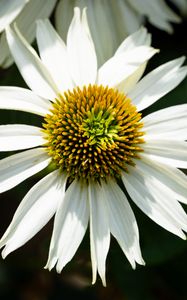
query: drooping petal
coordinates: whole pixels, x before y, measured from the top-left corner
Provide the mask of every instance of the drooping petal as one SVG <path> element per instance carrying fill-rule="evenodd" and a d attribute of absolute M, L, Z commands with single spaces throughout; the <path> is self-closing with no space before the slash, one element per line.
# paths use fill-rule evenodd
<path fill-rule="evenodd" d="M 109 217 L 109 224 L 111 233 L 115 237 L 127 258 L 131 264 L 134 269 L 135 267 L 135 263 L 144 264 L 144 261 L 142 257 L 139 242 L 139 233 L 138 228 L 135 217 L 131 208 L 125 195 L 117 184 L 111 180 L 106 183 L 101 184 L 103 189 L 104 189 L 104 193 L 107 205 Z"/>
<path fill-rule="evenodd" d="M 1 193 L 10 189 L 17 185 L 23 181 L 28 178 L 45 168 L 49 163 L 51 159 L 49 157 L 45 151 L 41 148 L 36 148 L 38 149 L 33 149 L 29 150 L 13 155 L 10 156 L 1 160 L 0 161 L 0 193 Z"/>
<path fill-rule="evenodd" d="M 187 168 L 187 143 L 183 141 L 164 140 L 160 139 L 162 140 L 150 140 L 143 144 L 142 145 L 143 151 L 144 149 L 144 154 L 151 158 L 154 158 L 156 161 L 179 168 Z"/>
<path fill-rule="evenodd" d="M 106 286 L 106 280 L 105 276 L 106 268 L 106 258 L 108 253 L 110 242 L 110 233 L 107 207 L 102 188 L 99 184 L 90 181 L 89 188 L 89 192 L 90 214 L 90 237 L 91 253 L 92 267 L 93 277 L 92 284 L 94 284 L 96 280 L 97 270 L 102 280 L 103 285 Z"/>
<path fill-rule="evenodd" d="M 53 233 L 51 241 L 50 246 L 48 261 L 45 268 L 51 270 L 57 262 L 56 270 L 60 273 L 64 266 L 71 260 L 80 244 L 83 238 L 87 228 L 89 212 L 88 208 L 87 189 L 83 184 L 75 180 L 69 187 L 61 200 L 55 217 Z"/>
<path fill-rule="evenodd" d="M 145 175 L 144 173 L 139 171 L 137 168 L 129 166 L 129 172 L 130 176 L 127 174 L 123 174 L 122 179 L 129 195 L 139 208 L 149 217 L 155 222 L 167 230 L 175 234 L 184 239 L 186 238 L 182 230 L 186 231 L 187 227 L 187 217 L 184 211 L 180 205 L 173 196 L 173 194 L 166 190 L 162 184 Z"/>
<path fill-rule="evenodd" d="M 110 59 L 102 66 L 100 68 L 98 74 L 98 84 L 100 84 L 107 85 L 111 87 L 115 87 L 117 86 L 135 72 L 141 65 L 149 60 L 154 54 L 158 52 L 158 50 L 147 46 L 139 46 L 127 52 L 122 53 L 114 56 Z"/>
<path fill-rule="evenodd" d="M 166 187 L 164 188 L 168 188 L 173 191 L 175 198 L 181 202 L 187 204 L 187 176 L 181 171 L 174 167 L 157 162 L 147 157 L 142 152 L 141 157 L 143 159 L 136 160 L 136 166 L 143 172 L 148 176 L 152 177 L 161 182 Z"/>
<path fill-rule="evenodd" d="M 18 87 L 13 87 L 1 86 L 0 89 L 0 109 L 4 109 L 17 110 L 24 111 L 32 113 L 39 115 L 44 116 L 48 113 L 51 107 L 51 102 L 38 96 L 31 91 L 30 90 Z"/>
<path fill-rule="evenodd" d="M 15 1 L 9 0 L 1 0 L 0 5 L 0 32 L 1 32 L 13 21 L 23 8 L 27 2 L 29 0 L 13 0 Z"/>
<path fill-rule="evenodd" d="M 166 108 L 163 109 L 150 114 L 143 118 L 142 121 L 144 125 L 144 131 L 146 132 L 145 139 L 145 140 L 156 139 L 167 139 L 175 141 L 176 140 L 182 141 L 183 140 L 187 140 L 187 104 L 181 104 L 183 105 L 178 105 Z"/>
<path fill-rule="evenodd" d="M 132 99 L 133 103 L 137 106 L 138 112 L 148 107 L 158 100 L 173 89 L 183 80 L 187 73 L 187 67 L 180 67 L 186 58 L 182 57 L 177 59 L 173 60 L 162 65 L 155 69 L 138 82 L 134 89 L 130 92 L 128 96 Z"/>
<path fill-rule="evenodd" d="M 8 43 L 13 57 L 25 81 L 30 88 L 38 95 L 47 99 L 54 99 L 59 92 L 51 76 L 39 58 L 36 52 L 28 43 L 21 34 L 16 27 L 9 28 L 6 31 Z"/>
<path fill-rule="evenodd" d="M 66 90 L 73 88 L 73 83 L 69 73 L 68 58 L 66 46 L 65 44 L 54 29 L 50 22 L 47 20 L 37 20 L 37 42 L 41 58 L 44 64 L 47 68 L 52 76 L 55 82 L 58 87 L 59 91 L 63 92 Z"/>
<path fill-rule="evenodd" d="M 67 48 L 69 60 L 69 65 L 72 77 L 76 85 L 81 86 L 88 84 L 94 84 L 96 80 L 97 70 L 97 60 L 94 46 L 89 29 L 87 22 L 86 12 L 85 9 L 83 10 L 82 19 L 80 15 L 80 8 L 75 8 L 74 12 L 74 16 L 70 25 L 67 36 Z"/>
<path fill-rule="evenodd" d="M 14 124 L 12 125 L 0 125 L 0 151 L 8 151 L 21 150 L 36 147 L 42 145 L 47 142 L 43 139 L 43 135 L 41 131 L 41 128 L 33 126 L 27 125 Z"/>
<path fill-rule="evenodd" d="M 172 33 L 172 27 L 169 22 L 169 21 L 178 23 L 180 20 L 179 16 L 178 16 L 170 9 L 168 5 L 166 5 L 165 1 L 161 1 L 157 0 L 154 1 L 144 0 L 143 4 L 143 6 L 141 1 L 137 0 L 127 0 L 130 4 L 139 14 L 144 15 L 148 18 L 149 22 L 157 27 L 170 33 Z"/>
<path fill-rule="evenodd" d="M 65 176 L 61 174 L 60 175 L 58 170 L 49 174 L 37 183 L 26 195 L 20 204 L 15 214 L 11 223 L 0 241 L 0 247 L 6 246 L 2 252 L 3 259 L 10 253 L 20 247 L 33 237 L 52 217 L 56 211 L 60 200 L 63 195 L 64 191 L 65 181 Z"/>

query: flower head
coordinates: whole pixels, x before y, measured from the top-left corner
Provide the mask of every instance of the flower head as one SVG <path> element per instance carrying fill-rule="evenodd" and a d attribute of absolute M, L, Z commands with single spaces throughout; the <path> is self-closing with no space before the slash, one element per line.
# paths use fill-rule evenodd
<path fill-rule="evenodd" d="M 29 45 L 16 28 L 8 28 L 7 37 L 12 54 L 21 73 L 31 90 L 15 87 L 0 87 L 0 108 L 7 109 L 21 110 L 40 115 L 44 117 L 41 128 L 25 125 L 0 125 L 0 150 L 4 151 L 30 149 L 1 160 L 0 165 L 0 192 L 6 191 L 46 167 L 49 163 L 53 163 L 55 169 L 36 184 L 26 195 L 19 206 L 11 223 L 0 242 L 0 247 L 6 246 L 2 253 L 4 257 L 31 239 L 48 221 L 55 214 L 54 226 L 46 268 L 50 270 L 55 266 L 58 272 L 72 259 L 84 236 L 89 222 L 90 234 L 91 257 L 94 283 L 98 272 L 105 286 L 105 264 L 110 242 L 110 233 L 115 237 L 133 268 L 137 264 L 144 264 L 140 249 L 138 228 L 135 217 L 126 197 L 118 183 L 120 179 L 128 193 L 137 206 L 153 220 L 166 229 L 183 238 L 185 237 L 183 230 L 187 232 L 187 217 L 182 207 L 177 200 L 186 203 L 186 177 L 178 168 L 186 168 L 187 148 L 186 144 L 187 108 L 186 104 L 160 110 L 145 117 L 140 112 L 155 102 L 179 84 L 187 73 L 186 67 L 182 67 L 183 57 L 164 64 L 153 71 L 140 80 L 148 60 L 158 51 L 150 47 L 150 36 L 144 27 L 126 39 L 120 46 L 113 57 L 98 69 L 94 46 L 87 22 L 86 11 L 81 14 L 77 7 L 67 35 L 67 45 L 62 41 L 48 21 L 37 21 L 37 39 L 40 56 Z"/>

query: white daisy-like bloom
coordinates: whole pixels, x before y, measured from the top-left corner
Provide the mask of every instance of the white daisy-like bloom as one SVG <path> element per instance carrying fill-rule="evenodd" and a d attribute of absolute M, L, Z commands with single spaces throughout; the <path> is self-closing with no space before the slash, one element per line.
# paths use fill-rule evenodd
<path fill-rule="evenodd" d="M 13 62 L 13 60 L 10 54 L 8 46 L 5 35 L 5 28 L 13 22 L 17 22 L 16 23 L 18 27 L 30 43 L 34 40 L 36 28 L 35 27 L 35 20 L 42 18 L 48 18 L 52 12 L 55 6 L 57 0 L 42 0 L 38 1 L 34 0 L 0 0 L 0 54 L 1 52 L 0 59 L 0 67 L 4 68 L 8 68 Z"/>
<path fill-rule="evenodd" d="M 78 6 L 81 8 L 88 7 L 88 22 L 95 46 L 99 65 L 103 63 L 114 54 L 119 44 L 123 41 L 125 37 L 139 29 L 142 24 L 147 20 L 153 25 L 162 30 L 172 33 L 173 31 L 172 23 L 179 23 L 182 19 L 166 4 L 165 0 L 101 0 L 103 1 L 97 0 L 94 1 L 90 0 L 60 0 L 57 6 L 56 13 L 56 27 L 58 32 L 63 39 L 65 39 L 73 14 L 73 7 Z M 173 4 L 180 9 L 181 15 L 187 13 L 187 0 L 172 0 Z"/>
<path fill-rule="evenodd" d="M 0 108 L 24 111 L 36 114 L 44 118 L 41 128 L 24 124 L 0 125 L 0 151 L 9 151 L 29 149 L 0 160 L 0 192 L 7 191 L 51 164 L 56 168 L 37 183 L 26 195 L 20 204 L 11 223 L 0 241 L 0 247 L 4 247 L 2 254 L 3 258 L 29 240 L 55 215 L 48 260 L 46 266 L 50 270 L 56 266 L 57 272 L 61 272 L 64 266 L 72 259 L 82 240 L 89 224 L 91 256 L 94 284 L 98 272 L 105 286 L 105 265 L 110 243 L 110 233 L 115 237 L 133 268 L 137 264 L 144 264 L 140 249 L 138 228 L 134 214 L 126 197 L 120 186 L 123 184 L 128 194 L 138 207 L 154 221 L 167 230 L 185 239 L 183 231 L 187 231 L 187 216 L 178 201 L 187 203 L 187 192 L 186 177 L 178 168 L 187 168 L 187 104 L 166 108 L 153 113 L 142 118 L 141 112 L 176 87 L 183 79 L 187 72 L 187 67 L 181 67 L 184 57 L 165 63 L 140 79 L 148 61 L 158 51 L 150 46 L 151 39 L 145 28 L 142 28 L 124 40 L 112 58 L 98 68 L 94 44 L 89 30 L 85 8 L 82 13 L 76 8 L 67 35 L 67 45 L 58 35 L 48 20 L 38 20 L 36 36 L 40 57 L 15 27 L 7 29 L 7 39 L 14 59 L 25 81 L 31 90 L 17 87 L 0 87 Z"/>

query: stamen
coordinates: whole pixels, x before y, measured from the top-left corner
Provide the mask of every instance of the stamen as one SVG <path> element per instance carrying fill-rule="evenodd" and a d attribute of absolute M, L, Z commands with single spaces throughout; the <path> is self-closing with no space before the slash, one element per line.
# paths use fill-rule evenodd
<path fill-rule="evenodd" d="M 53 161 L 62 171 L 66 171 L 71 179 L 77 178 L 94 179 L 98 181 L 107 177 L 119 177 L 122 170 L 128 172 L 128 165 L 135 165 L 133 158 L 139 158 L 138 153 L 143 150 L 140 145 L 145 141 L 141 138 L 144 134 L 141 130 L 143 126 L 141 119 L 141 114 L 137 112 L 136 108 L 125 95 L 112 88 L 94 85 L 90 85 L 81 89 L 78 87 L 71 91 L 67 91 L 64 96 L 60 95 L 53 104 L 52 112 L 46 116 L 43 130 L 44 136 L 47 141 L 46 148 Z"/>

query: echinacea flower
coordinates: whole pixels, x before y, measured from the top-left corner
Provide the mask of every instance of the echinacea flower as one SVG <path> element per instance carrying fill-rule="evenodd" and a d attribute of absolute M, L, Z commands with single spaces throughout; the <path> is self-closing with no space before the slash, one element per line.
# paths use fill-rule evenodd
<path fill-rule="evenodd" d="M 169 33 L 173 32 L 172 23 L 179 23 L 181 19 L 167 4 L 165 0 L 115 0 L 117 1 L 109 0 L 95 1 L 89 0 L 60 0 L 57 6 L 56 13 L 56 27 L 58 32 L 63 39 L 65 38 L 73 15 L 73 7 L 78 6 L 81 8 L 88 7 L 88 22 L 95 46 L 99 65 L 103 63 L 114 54 L 119 44 L 123 41 L 125 37 L 139 29 L 141 25 L 145 23 L 146 20 L 154 26 Z M 172 0 L 174 6 L 179 8 L 181 15 L 187 13 L 187 0 Z"/>
<path fill-rule="evenodd" d="M 18 27 L 30 43 L 34 40 L 35 36 L 35 20 L 42 18 L 48 18 L 52 12 L 56 4 L 56 0 L 42 0 L 38 1 L 34 0 L 0 0 L 0 54 L 1 52 L 0 59 L 0 66 L 3 68 L 7 68 L 14 62 L 10 54 L 8 46 L 5 35 L 5 28 L 13 22 L 17 22 L 16 23 Z"/>
<path fill-rule="evenodd" d="M 126 197 L 118 183 L 122 181 L 127 192 L 138 207 L 154 221 L 164 228 L 180 237 L 185 238 L 183 231 L 187 231 L 187 217 L 178 200 L 187 204 L 186 176 L 178 168 L 187 168 L 187 104 L 162 109 L 142 118 L 141 112 L 174 88 L 182 81 L 187 72 L 186 67 L 181 67 L 184 57 L 166 63 L 157 68 L 140 80 L 148 60 L 158 51 L 150 46 L 150 36 L 143 27 L 123 41 L 113 57 L 98 69 L 94 46 L 87 22 L 85 8 L 81 16 L 80 10 L 76 8 L 67 36 L 67 46 L 60 38 L 48 20 L 38 21 L 36 35 L 40 56 L 30 46 L 17 29 L 12 27 L 7 30 L 8 43 L 16 63 L 30 90 L 17 87 L 0 87 L 0 108 L 30 112 L 45 117 L 41 128 L 20 124 L 0 126 L 0 151 L 20 150 L 33 148 L 0 160 L 0 192 L 9 190 L 51 163 L 55 166 L 54 170 L 38 182 L 26 195 L 20 204 L 10 225 L 0 241 L 0 247 L 5 246 L 2 253 L 3 258 L 30 240 L 55 214 L 54 225 L 46 269 L 51 270 L 56 264 L 56 271 L 61 272 L 64 266 L 72 259 L 84 236 L 89 222 L 91 257 L 94 283 L 98 272 L 105 286 L 105 264 L 110 242 L 110 233 L 115 237 L 133 268 L 137 264 L 144 264 L 140 249 L 138 228 L 134 214 Z"/>

